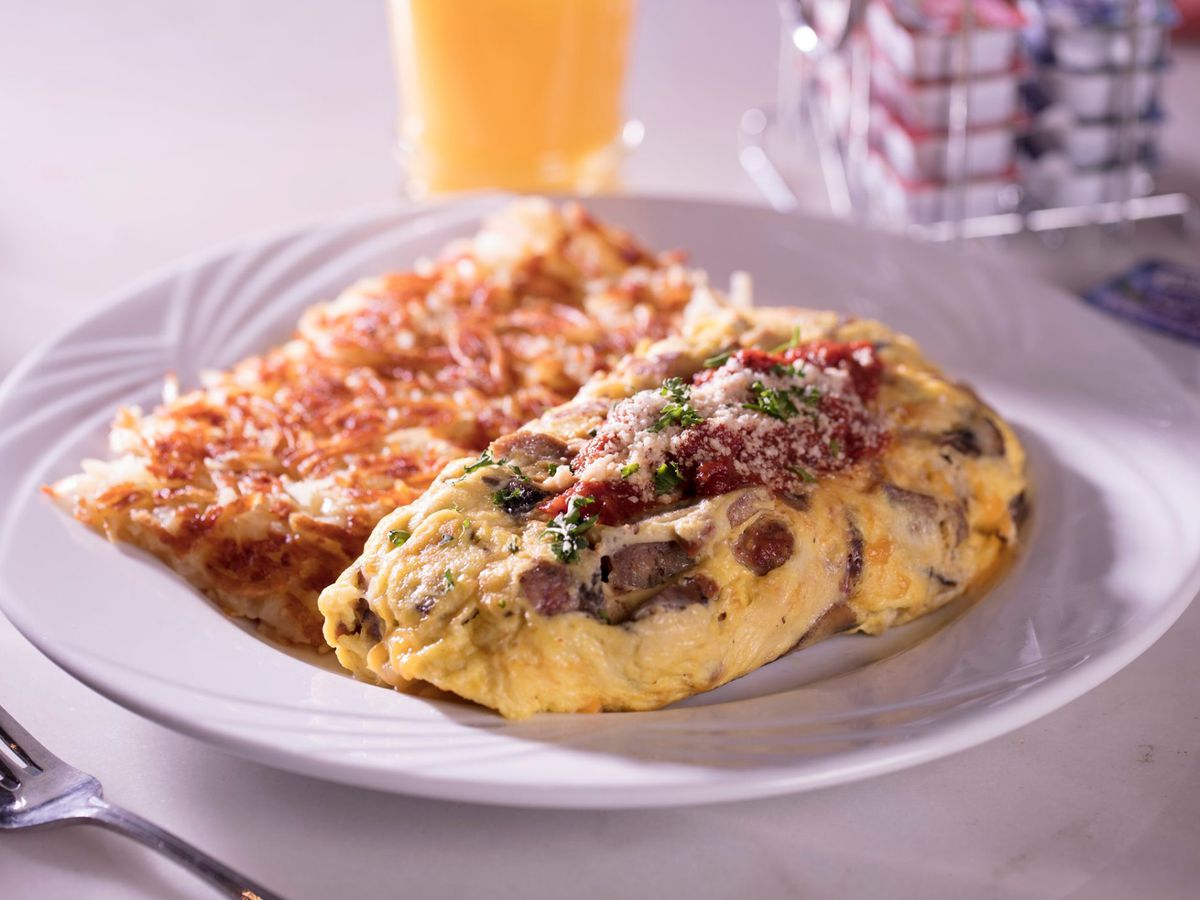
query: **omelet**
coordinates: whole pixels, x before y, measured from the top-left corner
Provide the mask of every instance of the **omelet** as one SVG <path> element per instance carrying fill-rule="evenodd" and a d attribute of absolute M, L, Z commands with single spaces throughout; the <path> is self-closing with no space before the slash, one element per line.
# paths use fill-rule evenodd
<path fill-rule="evenodd" d="M 881 633 L 986 585 L 1017 547 L 1021 520 L 1030 506 L 1024 452 L 1012 429 L 970 389 L 944 375 L 911 340 L 879 323 L 805 309 L 726 310 L 630 356 L 587 383 L 575 398 L 494 442 L 480 455 L 449 464 L 421 497 L 382 519 L 359 557 L 319 598 L 325 636 L 343 666 L 360 678 L 407 691 L 427 683 L 518 719 L 538 713 L 650 710 L 725 684 L 799 647 L 842 632 Z"/>

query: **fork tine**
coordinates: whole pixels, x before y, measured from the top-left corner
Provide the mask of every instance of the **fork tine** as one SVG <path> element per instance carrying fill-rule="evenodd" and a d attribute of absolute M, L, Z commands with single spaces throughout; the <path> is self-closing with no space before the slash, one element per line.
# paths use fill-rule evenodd
<path fill-rule="evenodd" d="M 0 739 L 17 758 L 39 769 L 44 770 L 60 763 L 59 759 L 31 736 L 4 708 L 0 705 Z"/>
<path fill-rule="evenodd" d="M 20 782 L 17 778 L 11 767 L 4 756 L 0 756 L 0 798 L 6 791 L 9 795 L 15 793 L 20 787 Z"/>

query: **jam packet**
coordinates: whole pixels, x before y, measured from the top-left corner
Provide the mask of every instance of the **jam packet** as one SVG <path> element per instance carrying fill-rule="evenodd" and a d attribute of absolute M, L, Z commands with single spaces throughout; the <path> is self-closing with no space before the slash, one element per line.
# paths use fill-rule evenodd
<path fill-rule="evenodd" d="M 1088 292 L 1084 297 L 1087 302 L 1101 309 L 1151 328 L 1169 333 L 1200 344 L 1200 270 L 1174 262 L 1153 259 L 1140 262 L 1124 273 Z"/>

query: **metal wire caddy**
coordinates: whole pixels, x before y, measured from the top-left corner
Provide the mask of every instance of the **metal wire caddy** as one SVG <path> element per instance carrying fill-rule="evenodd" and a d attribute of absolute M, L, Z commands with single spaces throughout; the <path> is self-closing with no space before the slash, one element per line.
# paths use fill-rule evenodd
<path fill-rule="evenodd" d="M 846 0 L 835 28 L 819 35 L 810 0 L 780 0 L 781 24 L 776 104 L 745 110 L 739 126 L 739 161 L 773 208 L 787 213 L 802 208 L 802 195 L 781 164 L 775 144 L 792 146 L 806 140 L 814 149 L 830 213 L 840 217 L 871 220 L 871 199 L 862 182 L 863 163 L 869 150 L 871 55 L 861 38 L 861 28 L 870 0 Z M 1112 226 L 1152 219 L 1176 219 L 1182 228 L 1195 205 L 1185 193 L 1142 193 L 1135 184 L 1135 163 L 1140 152 L 1137 129 L 1141 115 L 1135 93 L 1140 25 L 1136 0 L 1124 0 L 1125 14 L 1119 29 L 1127 43 L 1126 61 L 1117 68 L 1116 156 L 1111 168 L 1121 174 L 1115 199 L 1075 206 L 1040 206 L 1020 187 L 998 200 L 1005 212 L 979 216 L 966 215 L 971 103 L 969 83 L 971 39 L 976 25 L 975 0 L 963 0 L 961 27 L 957 31 L 948 100 L 945 191 L 941 219 L 930 224 L 905 223 L 893 226 L 929 242 L 1005 236 L 1026 233 L 1054 234 L 1064 230 L 1098 225 Z M 820 95 L 816 76 L 821 66 L 831 65 L 837 56 L 837 63 L 848 66 L 849 78 L 844 89 Z"/>

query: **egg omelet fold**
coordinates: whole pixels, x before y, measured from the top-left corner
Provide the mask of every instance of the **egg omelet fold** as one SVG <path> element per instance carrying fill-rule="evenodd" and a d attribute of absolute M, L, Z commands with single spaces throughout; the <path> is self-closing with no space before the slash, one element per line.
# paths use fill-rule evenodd
<path fill-rule="evenodd" d="M 1012 429 L 968 388 L 946 378 L 909 339 L 876 322 L 798 309 L 727 311 L 624 359 L 611 373 L 593 378 L 574 399 L 494 443 L 479 457 L 450 463 L 421 497 L 382 519 L 359 557 L 319 598 L 326 640 L 356 677 L 402 689 L 426 682 L 519 719 L 536 713 L 652 709 L 724 684 L 794 649 L 847 630 L 874 634 L 911 620 L 986 584 L 1015 548 L 1028 501 L 1024 453 Z M 879 387 L 854 394 L 846 370 L 801 360 L 744 374 L 721 360 L 811 342 L 851 342 L 878 357 Z M 715 450 L 696 436 L 718 419 L 731 424 L 716 436 L 739 441 L 738 428 L 764 450 L 734 454 L 723 461 L 739 485 L 724 492 L 711 472 Z M 813 464 L 794 465 L 796 447 L 777 444 L 785 424 L 812 444 Z M 854 439 L 868 449 L 838 466 Z M 692 447 L 691 463 L 676 463 L 679 447 Z M 821 420 L 822 403 L 844 419 Z M 791 473 L 766 472 L 772 459 Z M 713 387 L 724 376 L 727 397 Z"/>

